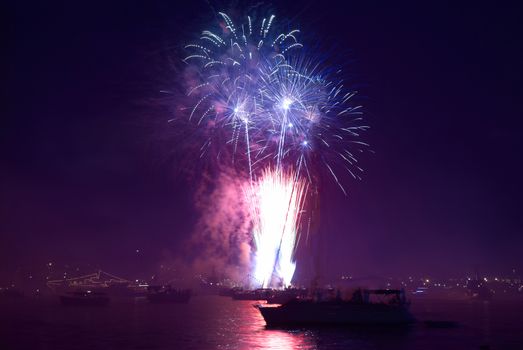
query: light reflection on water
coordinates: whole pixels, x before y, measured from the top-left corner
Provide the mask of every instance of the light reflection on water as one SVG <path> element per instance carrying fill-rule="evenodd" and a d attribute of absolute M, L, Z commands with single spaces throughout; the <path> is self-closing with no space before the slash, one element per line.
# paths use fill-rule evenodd
<path fill-rule="evenodd" d="M 252 341 L 241 348 L 246 349 L 254 349 L 252 348 L 261 349 L 313 349 L 315 348 L 311 338 L 306 336 L 305 334 L 292 334 L 292 333 L 280 330 L 266 330 L 263 332 L 258 332 L 256 339 L 256 345 Z"/>
<path fill-rule="evenodd" d="M 519 316 L 523 309 L 509 304 L 492 307 L 486 304 L 458 303 L 434 304 L 413 303 L 415 314 L 421 319 L 444 318 L 461 322 L 463 326 L 453 329 L 428 329 L 420 324 L 406 329 L 356 329 L 352 328 L 267 329 L 263 319 L 252 301 L 234 301 L 229 298 L 214 296 L 200 296 L 192 298 L 189 304 L 150 305 L 146 302 L 112 301 L 110 306 L 103 308 L 86 308 L 62 307 L 56 299 L 43 300 L 25 299 L 14 302 L 0 301 L 0 349 L 214 349 L 262 350 L 275 349 L 349 349 L 360 350 L 385 348 L 390 349 L 461 349 L 466 348 L 477 349 L 486 342 L 496 345 L 491 348 L 520 349 L 523 326 L 519 321 Z M 444 314 L 436 315 L 433 310 L 440 310 Z"/>

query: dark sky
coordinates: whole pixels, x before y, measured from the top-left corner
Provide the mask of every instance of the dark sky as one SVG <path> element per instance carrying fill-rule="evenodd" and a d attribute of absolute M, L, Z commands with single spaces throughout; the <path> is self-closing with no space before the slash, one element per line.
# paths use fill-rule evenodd
<path fill-rule="evenodd" d="M 425 273 L 442 274 L 471 272 L 476 264 L 485 271 L 505 271 L 514 266 L 523 269 L 523 167 L 522 160 L 523 42 L 520 35 L 522 9 L 505 5 L 461 5 L 436 1 L 431 4 L 364 1 L 273 2 L 278 17 L 290 17 L 303 31 L 301 41 L 321 39 L 334 53 L 347 53 L 349 62 L 345 68 L 358 86 L 372 130 L 366 137 L 375 153 L 364 156 L 365 174 L 363 181 L 348 181 L 349 197 L 327 184 L 321 199 L 320 231 L 325 238 L 323 264 L 336 273 L 344 271 L 362 275 Z M 3 277 L 17 266 L 43 263 L 50 261 L 98 265 L 119 274 L 149 273 L 189 235 L 197 218 L 190 202 L 194 185 L 177 170 L 167 145 L 153 140 L 159 117 L 143 102 L 159 93 L 164 52 L 174 45 L 185 44 L 187 36 L 202 29 L 213 11 L 205 1 L 81 2 L 52 2 L 11 1 L 3 5 L 5 39 L 2 52 L 2 119 L 0 133 L 0 259 Z"/>

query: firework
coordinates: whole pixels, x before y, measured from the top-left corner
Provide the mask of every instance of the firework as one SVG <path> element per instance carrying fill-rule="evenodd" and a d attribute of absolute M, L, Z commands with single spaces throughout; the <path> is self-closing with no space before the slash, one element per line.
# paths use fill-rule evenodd
<path fill-rule="evenodd" d="M 185 46 L 187 53 L 185 60 L 188 87 L 184 105 L 189 120 L 201 130 L 204 140 L 200 148 L 201 156 L 230 154 L 230 164 L 248 171 L 249 184 L 244 191 L 251 210 L 255 251 L 253 271 L 255 280 L 264 287 L 290 283 L 295 269 L 294 253 L 299 236 L 299 225 L 307 188 L 314 183 L 315 168 L 325 169 L 345 193 L 344 188 L 334 169 L 345 169 L 356 179 L 362 170 L 358 165 L 356 155 L 366 144 L 358 139 L 367 126 L 361 125 L 360 106 L 352 103 L 356 91 L 346 91 L 338 73 L 308 53 L 298 39 L 299 29 L 278 30 L 274 15 L 260 19 L 246 15 L 245 21 L 237 25 L 227 14 L 219 12 L 219 26 L 202 32 L 197 41 Z"/>
<path fill-rule="evenodd" d="M 232 151 L 231 162 L 246 165 L 252 181 L 267 165 L 279 168 L 293 167 L 299 175 L 305 175 L 312 183 L 310 163 L 318 164 L 327 170 L 339 186 L 345 191 L 333 169 L 341 168 L 338 164 L 356 178 L 362 170 L 357 164 L 356 153 L 367 145 L 357 138 L 368 126 L 361 125 L 360 106 L 352 103 L 352 98 L 357 92 L 344 90 L 343 81 L 328 73 L 333 69 L 325 69 L 323 63 L 306 54 L 302 44 L 298 40 L 299 30 L 293 29 L 283 32 L 277 31 L 274 15 L 256 22 L 248 15 L 244 24 L 236 25 L 226 13 L 219 13 L 222 21 L 217 29 L 203 31 L 198 42 L 184 46 L 189 53 L 184 60 L 190 69 L 190 75 L 187 96 L 190 106 L 186 108 L 190 120 L 205 131 L 206 137 L 201 148 L 203 154 L 211 148 L 228 146 Z"/>
<path fill-rule="evenodd" d="M 296 173 L 267 169 L 262 172 L 259 180 L 254 184 L 246 189 L 246 194 L 254 220 L 253 233 L 256 249 L 254 269 L 254 277 L 256 282 L 263 287 L 276 286 L 288 286 L 292 279 L 295 269 L 294 249 L 296 244 L 298 224 L 301 216 L 304 197 L 306 190 L 306 182 L 297 178 Z"/>

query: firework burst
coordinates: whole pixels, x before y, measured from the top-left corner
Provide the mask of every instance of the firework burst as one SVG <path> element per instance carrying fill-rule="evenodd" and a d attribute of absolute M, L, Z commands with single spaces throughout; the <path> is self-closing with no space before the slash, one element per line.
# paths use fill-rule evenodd
<path fill-rule="evenodd" d="M 218 26 L 202 32 L 198 40 L 185 46 L 187 54 L 183 61 L 187 64 L 187 94 L 184 105 L 189 120 L 200 129 L 205 137 L 200 149 L 202 157 L 208 154 L 220 155 L 225 147 L 229 150 L 231 165 L 247 170 L 249 175 L 249 188 L 245 190 L 253 219 L 253 239 L 256 248 L 254 270 L 255 279 L 264 286 L 270 285 L 277 278 L 285 284 L 290 283 L 295 268 L 294 251 L 299 233 L 298 228 L 307 187 L 314 183 L 314 168 L 326 169 L 344 193 L 344 188 L 334 169 L 345 169 L 356 179 L 362 170 L 357 163 L 356 153 L 367 145 L 359 140 L 360 133 L 366 130 L 368 126 L 361 125 L 360 106 L 352 103 L 355 92 L 346 90 L 341 79 L 312 55 L 308 55 L 298 39 L 299 29 L 278 30 L 274 15 L 256 21 L 250 16 L 246 16 L 245 21 L 237 25 L 227 14 L 219 12 Z"/>
<path fill-rule="evenodd" d="M 299 30 L 295 29 L 284 32 L 277 31 L 274 23 L 275 17 L 271 16 L 256 24 L 248 15 L 245 23 L 237 27 L 226 13 L 218 13 L 222 20 L 217 30 L 203 30 L 198 42 L 184 46 L 189 53 L 184 60 L 192 70 L 187 96 L 191 106 L 186 108 L 190 119 L 198 126 L 206 130 L 206 138 L 201 148 L 203 154 L 213 147 L 230 146 L 233 156 L 231 161 L 247 165 L 251 180 L 269 164 L 281 168 L 291 166 L 307 176 L 312 183 L 310 164 L 317 163 L 326 168 L 341 188 L 345 192 L 334 171 L 339 163 L 356 179 L 362 170 L 357 164 L 356 154 L 367 145 L 359 140 L 360 133 L 368 128 L 361 124 L 360 106 L 351 103 L 356 91 L 345 91 L 342 80 L 329 76 L 328 71 L 322 68 L 322 62 L 306 55 L 302 45 L 298 40 Z"/>

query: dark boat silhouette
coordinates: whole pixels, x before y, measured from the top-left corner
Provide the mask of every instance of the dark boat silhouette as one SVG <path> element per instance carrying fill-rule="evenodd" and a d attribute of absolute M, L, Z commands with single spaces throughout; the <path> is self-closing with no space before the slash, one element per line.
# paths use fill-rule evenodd
<path fill-rule="evenodd" d="M 192 291 L 189 289 L 175 289 L 168 285 L 166 286 L 149 286 L 148 288 L 147 299 L 152 303 L 187 303 L 190 299 L 192 295 Z"/>
<path fill-rule="evenodd" d="M 405 325 L 415 321 L 409 310 L 410 303 L 406 301 L 404 290 L 357 290 L 351 299 L 346 301 L 338 297 L 330 300 L 294 299 L 281 305 L 257 305 L 268 326 L 305 325 L 340 325 L 344 324 L 365 325 Z M 383 297 L 388 300 L 378 302 L 370 301 L 371 296 Z"/>
<path fill-rule="evenodd" d="M 235 300 L 266 300 L 268 304 L 281 304 L 289 301 L 296 298 L 306 296 L 307 290 L 303 289 L 292 288 L 279 290 L 280 289 L 260 288 L 261 289 L 249 290 L 244 290 L 240 289 L 232 291 L 232 298 Z"/>
<path fill-rule="evenodd" d="M 55 280 L 51 280 L 46 283 L 49 288 L 58 295 L 62 295 L 77 291 L 87 291 L 104 293 L 111 297 L 130 297 L 145 296 L 145 286 L 138 283 L 127 280 L 104 271 L 100 270 L 93 273 L 65 279 Z"/>
<path fill-rule="evenodd" d="M 438 320 L 427 320 L 423 322 L 426 327 L 431 328 L 455 328 L 459 327 L 459 323 L 458 323 L 454 321 L 450 321 L 442 320 L 444 321 Z"/>
<path fill-rule="evenodd" d="M 267 300 L 267 298 L 271 295 L 272 291 L 271 289 L 266 289 L 260 288 L 262 289 L 248 290 L 236 290 L 233 292 L 232 297 L 235 300 Z"/>
<path fill-rule="evenodd" d="M 475 270 L 475 275 L 473 279 L 468 278 L 467 287 L 467 295 L 473 300 L 484 301 L 488 301 L 492 300 L 494 292 L 486 285 L 487 279 L 480 277 L 479 269 L 476 265 Z"/>
<path fill-rule="evenodd" d="M 484 284 L 482 280 L 476 278 L 476 279 L 468 281 L 467 286 L 467 294 L 472 300 L 488 301 L 492 300 L 493 296 L 493 292 Z"/>
<path fill-rule="evenodd" d="M 0 288 L 0 298 L 10 299 L 11 298 L 23 298 L 24 296 L 24 292 L 23 294 L 20 290 L 13 288 L 5 288 L 7 289 Z"/>
<path fill-rule="evenodd" d="M 307 289 L 288 288 L 281 290 L 273 290 L 271 294 L 266 298 L 267 304 L 283 304 L 295 299 L 300 298 L 305 298 L 308 292 Z"/>
<path fill-rule="evenodd" d="M 66 293 L 65 295 L 60 296 L 60 301 L 63 305 L 70 306 L 104 306 L 109 303 L 110 299 L 105 293 L 95 292 L 88 290 L 86 291 L 78 291 Z"/>

